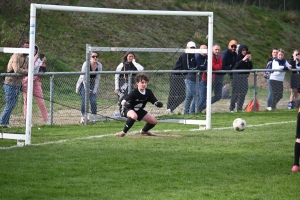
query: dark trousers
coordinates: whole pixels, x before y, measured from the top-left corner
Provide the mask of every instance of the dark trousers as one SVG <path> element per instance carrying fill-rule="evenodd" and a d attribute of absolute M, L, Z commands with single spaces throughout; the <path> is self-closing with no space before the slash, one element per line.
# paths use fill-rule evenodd
<path fill-rule="evenodd" d="M 248 74 L 239 74 L 235 73 L 233 74 L 232 83 L 232 95 L 229 110 L 232 111 L 235 109 L 235 104 L 237 104 L 237 111 L 239 111 L 243 110 L 243 106 L 245 99 L 245 97 L 248 91 Z"/>
<path fill-rule="evenodd" d="M 222 91 L 224 78 L 224 74 L 215 74 L 215 78 L 213 83 L 212 86 L 212 90 L 214 91 L 214 95 L 211 100 L 211 104 L 212 104 L 218 101 L 222 98 Z"/>
<path fill-rule="evenodd" d="M 276 106 L 277 104 L 283 96 L 283 81 L 271 80 L 270 81 L 272 93 L 272 97 L 271 106 L 272 109 L 276 109 Z"/>
<path fill-rule="evenodd" d="M 186 97 L 186 92 L 185 83 L 184 78 L 185 80 L 185 75 L 170 75 L 170 80 L 169 78 L 170 83 L 170 87 L 168 99 L 167 108 L 171 110 L 172 112 L 182 103 L 183 103 Z"/>

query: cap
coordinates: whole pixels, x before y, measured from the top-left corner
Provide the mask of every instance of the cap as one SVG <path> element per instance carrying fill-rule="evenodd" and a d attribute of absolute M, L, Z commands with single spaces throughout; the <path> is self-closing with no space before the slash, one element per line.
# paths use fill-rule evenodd
<path fill-rule="evenodd" d="M 196 44 L 193 42 L 191 41 L 187 43 L 187 47 L 191 47 L 189 48 L 194 47 L 196 48 Z"/>

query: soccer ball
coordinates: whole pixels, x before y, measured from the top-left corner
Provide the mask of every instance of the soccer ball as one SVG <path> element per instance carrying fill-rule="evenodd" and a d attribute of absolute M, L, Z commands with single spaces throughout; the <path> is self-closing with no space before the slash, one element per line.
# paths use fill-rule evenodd
<path fill-rule="evenodd" d="M 238 118 L 234 120 L 233 123 L 233 128 L 237 131 L 243 131 L 246 127 L 246 122 L 245 120 L 241 118 Z"/>

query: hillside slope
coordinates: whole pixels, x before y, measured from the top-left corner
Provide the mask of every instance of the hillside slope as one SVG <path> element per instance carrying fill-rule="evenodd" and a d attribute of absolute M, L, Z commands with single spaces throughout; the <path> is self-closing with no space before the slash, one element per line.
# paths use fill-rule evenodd
<path fill-rule="evenodd" d="M 89 43 L 96 46 L 128 47 L 167 48 L 182 48 L 188 40 L 193 40 L 199 45 L 206 42 L 207 24 L 207 19 L 196 19 L 192 17 L 179 18 L 173 18 L 154 16 L 150 17 L 142 15 L 137 16 L 133 15 L 109 15 L 109 19 L 106 15 L 98 15 L 87 13 L 59 12 L 37 11 L 37 35 L 36 40 L 42 50 L 48 57 L 48 64 L 52 67 L 51 71 L 78 71 L 85 59 L 85 44 Z M 299 48 L 300 40 L 298 28 L 300 24 L 298 12 L 286 12 L 270 10 L 247 5 L 231 6 L 220 3 L 210 3 L 194 1 L 187 1 L 190 3 L 181 3 L 181 1 L 160 1 L 156 0 L 150 1 L 143 0 L 131 1 L 112 1 L 108 0 L 102 1 L 56 1 L 52 0 L 46 1 L 41 1 L 36 2 L 41 3 L 92 7 L 134 9 L 201 11 L 209 11 L 214 12 L 214 43 L 220 43 L 222 50 L 226 49 L 229 40 L 235 39 L 241 44 L 247 44 L 253 56 L 254 68 L 260 68 L 264 67 L 270 51 L 273 47 L 283 47 L 286 51 L 286 59 L 290 57 L 293 49 Z M 5 1 L 0 10 L 0 22 L 1 26 L 0 37 L 0 46 L 18 46 L 23 39 L 28 39 L 29 25 L 30 2 L 26 0 L 20 2 L 16 0 Z M 171 69 L 174 62 L 178 56 L 173 54 L 158 55 L 149 53 L 139 53 L 140 63 L 150 67 L 146 69 Z M 115 70 L 116 66 L 121 60 L 123 53 L 103 53 L 100 60 L 104 65 L 106 70 Z M 10 55 L 0 53 L 0 66 L 4 69 Z M 17 10 L 17 14 L 11 13 Z"/>

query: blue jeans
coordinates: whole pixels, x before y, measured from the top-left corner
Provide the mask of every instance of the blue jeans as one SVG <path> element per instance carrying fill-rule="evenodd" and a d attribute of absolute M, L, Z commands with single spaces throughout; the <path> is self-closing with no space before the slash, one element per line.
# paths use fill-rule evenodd
<path fill-rule="evenodd" d="M 18 101 L 18 96 L 20 92 L 20 87 L 16 86 L 8 85 L 9 84 L 4 84 L 4 88 L 6 101 L 6 105 L 2 113 L 2 116 L 0 120 L 0 124 L 3 124 L 8 125 L 9 123 L 10 118 L 12 111 L 16 105 Z"/>
<path fill-rule="evenodd" d="M 270 82 L 270 81 L 271 80 L 267 79 L 269 94 L 268 92 L 267 103 L 267 107 L 271 107 L 272 99 L 272 88 Z"/>
<path fill-rule="evenodd" d="M 184 110 L 184 114 L 193 113 L 195 113 L 195 107 L 196 91 L 196 82 L 192 81 L 188 79 L 184 79 L 187 90 L 186 98 L 185 99 Z"/>
<path fill-rule="evenodd" d="M 207 82 L 201 81 L 200 84 L 200 99 L 198 109 L 199 107 L 199 112 L 202 112 L 206 107 L 207 90 Z"/>
<path fill-rule="evenodd" d="M 96 98 L 96 94 L 93 94 L 91 91 L 90 95 L 89 99 L 90 99 L 91 108 L 92 114 L 97 114 L 97 107 Z M 81 110 L 82 116 L 84 116 L 85 110 L 85 89 L 83 85 L 84 84 L 81 84 L 80 89 L 80 93 L 82 101 L 81 104 Z M 93 91 L 94 87 L 94 84 L 91 84 L 90 86 L 90 90 Z"/>

